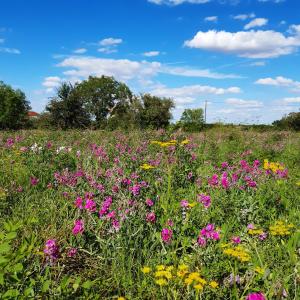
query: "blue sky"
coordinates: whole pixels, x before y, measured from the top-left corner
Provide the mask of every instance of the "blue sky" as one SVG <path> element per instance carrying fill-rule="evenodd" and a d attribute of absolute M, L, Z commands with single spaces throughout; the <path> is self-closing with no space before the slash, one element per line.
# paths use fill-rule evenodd
<path fill-rule="evenodd" d="M 160 96 L 172 97 L 177 105 L 173 113 L 175 120 L 179 118 L 185 108 L 204 107 L 204 100 L 208 101 L 208 121 L 217 121 L 251 123 L 269 123 L 287 113 L 293 111 L 298 111 L 300 107 L 300 15 L 300 1 L 296 0 L 84 0 L 27 0 L 2 0 L 0 15 L 0 80 L 25 91 L 34 111 L 41 112 L 61 81 L 67 80 L 73 82 L 80 81 L 91 75 L 98 76 L 109 75 L 127 83 L 135 93 L 148 92 Z"/>

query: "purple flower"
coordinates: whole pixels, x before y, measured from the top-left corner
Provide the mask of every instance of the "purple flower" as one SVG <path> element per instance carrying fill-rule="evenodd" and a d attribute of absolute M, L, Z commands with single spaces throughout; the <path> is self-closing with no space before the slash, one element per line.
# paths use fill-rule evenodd
<path fill-rule="evenodd" d="M 223 172 L 221 180 L 221 183 L 224 189 L 228 189 L 229 187 L 229 182 L 227 172 Z"/>
<path fill-rule="evenodd" d="M 46 241 L 44 249 L 44 253 L 49 257 L 51 261 L 54 261 L 58 259 L 59 255 L 59 248 L 56 242 L 56 240 L 50 239 Z"/>
<path fill-rule="evenodd" d="M 258 237 L 261 241 L 265 240 L 267 238 L 267 234 L 268 233 L 265 232 L 261 233 Z"/>
<path fill-rule="evenodd" d="M 183 208 L 188 208 L 189 206 L 189 202 L 187 200 L 183 200 L 180 202 L 180 206 Z"/>
<path fill-rule="evenodd" d="M 83 209 L 83 204 L 82 206 L 83 203 L 83 199 L 81 197 L 77 197 L 74 203 L 75 206 L 80 209 Z"/>
<path fill-rule="evenodd" d="M 197 240 L 199 246 L 204 247 L 206 246 L 206 239 L 204 237 L 200 236 L 199 236 Z"/>
<path fill-rule="evenodd" d="M 166 243 L 170 243 L 172 238 L 173 233 L 171 229 L 165 228 L 163 228 L 161 232 L 161 236 L 162 240 Z"/>
<path fill-rule="evenodd" d="M 96 211 L 96 205 L 95 201 L 91 200 L 92 199 L 88 199 L 86 200 L 85 209 L 88 210 L 89 212 L 93 212 Z"/>
<path fill-rule="evenodd" d="M 202 203 L 203 205 L 206 209 L 210 207 L 211 205 L 211 197 L 208 195 L 203 194 L 199 194 L 198 197 L 198 202 Z"/>
<path fill-rule="evenodd" d="M 84 221 L 82 220 L 76 220 L 72 232 L 74 235 L 81 234 L 83 233 L 84 229 Z"/>
<path fill-rule="evenodd" d="M 30 177 L 30 182 L 32 186 L 34 186 L 38 184 L 39 183 L 39 179 L 34 177 Z"/>

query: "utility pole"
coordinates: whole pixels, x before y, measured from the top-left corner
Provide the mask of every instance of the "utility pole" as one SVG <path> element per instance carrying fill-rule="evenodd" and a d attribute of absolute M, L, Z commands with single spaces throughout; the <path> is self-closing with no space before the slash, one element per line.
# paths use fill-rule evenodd
<path fill-rule="evenodd" d="M 204 116 L 204 120 L 206 126 L 207 109 L 207 100 L 205 100 L 205 105 Z"/>

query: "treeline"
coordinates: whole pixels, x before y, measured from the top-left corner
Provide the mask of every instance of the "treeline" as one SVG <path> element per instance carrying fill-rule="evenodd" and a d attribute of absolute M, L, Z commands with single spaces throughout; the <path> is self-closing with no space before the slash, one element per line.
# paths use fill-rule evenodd
<path fill-rule="evenodd" d="M 175 106 L 174 102 L 171 98 L 159 97 L 148 94 L 135 95 L 127 85 L 107 76 L 97 77 L 90 76 L 87 80 L 73 84 L 69 82 L 64 82 L 58 87 L 54 96 L 50 98 L 48 103 L 45 108 L 44 112 L 35 118 L 29 118 L 30 105 L 24 93 L 18 89 L 14 89 L 0 81 L 0 129 L 40 128 L 55 129 L 105 129 L 109 130 L 122 129 L 144 129 L 149 128 L 154 129 L 165 128 L 178 129 L 180 128 L 186 131 L 200 131 L 204 126 L 203 110 L 201 108 L 195 109 L 185 109 L 179 121 L 175 123 L 171 124 L 172 116 L 172 110 Z M 273 122 L 272 128 L 300 130 L 300 112 L 296 113 L 291 113 L 280 120 Z M 205 127 L 210 127 L 215 125 L 211 124 Z"/>

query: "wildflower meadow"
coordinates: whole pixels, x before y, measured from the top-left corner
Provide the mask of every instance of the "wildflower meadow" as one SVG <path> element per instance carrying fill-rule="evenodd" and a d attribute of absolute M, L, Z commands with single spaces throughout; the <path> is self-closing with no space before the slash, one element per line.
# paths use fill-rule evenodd
<path fill-rule="evenodd" d="M 226 128 L 220 127 L 193 134 L 179 132 L 157 131 L 108 132 L 100 131 L 60 131 L 32 130 L 0 133 L 0 299 L 245 299 L 249 300 L 278 299 L 300 299 L 300 276 L 299 271 L 300 241 L 300 134 L 292 131 L 273 131 L 261 132 L 239 128 Z"/>

